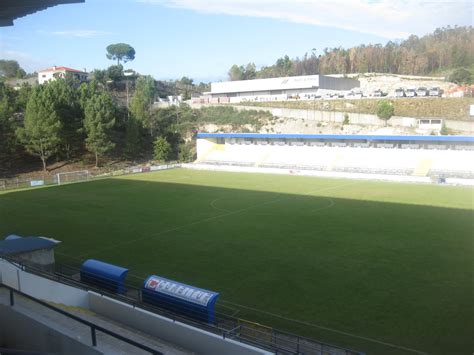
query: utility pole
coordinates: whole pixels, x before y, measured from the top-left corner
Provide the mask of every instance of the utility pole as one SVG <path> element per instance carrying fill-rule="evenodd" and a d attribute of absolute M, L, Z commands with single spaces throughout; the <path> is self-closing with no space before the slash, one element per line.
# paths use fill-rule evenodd
<path fill-rule="evenodd" d="M 132 76 L 136 73 L 132 70 L 126 70 L 128 71 L 124 71 L 124 75 L 126 78 L 126 96 L 127 114 L 127 120 L 131 119 L 130 118 L 129 103 L 129 81 L 128 77 Z"/>

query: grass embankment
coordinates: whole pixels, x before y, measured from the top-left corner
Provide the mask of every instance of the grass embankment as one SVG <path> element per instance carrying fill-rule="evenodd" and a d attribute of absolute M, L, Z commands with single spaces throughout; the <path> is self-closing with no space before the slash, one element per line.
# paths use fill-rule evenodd
<path fill-rule="evenodd" d="M 391 99 L 383 98 L 391 101 L 394 106 L 394 115 L 405 117 L 437 117 L 456 120 L 469 120 L 469 106 L 474 104 L 474 98 L 469 98 L 407 98 Z M 376 114 L 379 99 L 362 99 L 358 100 L 327 100 L 305 101 L 252 102 L 248 102 L 239 104 L 245 106 L 268 107 L 303 109 L 329 111 L 336 111 L 354 113 Z"/>
<path fill-rule="evenodd" d="M 95 258 L 127 267 L 140 278 L 155 274 L 221 292 L 220 302 L 241 310 L 237 316 L 325 341 L 361 350 L 371 354 L 410 354 L 399 349 L 321 328 L 317 325 L 407 348 L 438 354 L 471 354 L 473 349 L 472 335 L 474 331 L 473 306 L 473 189 L 468 188 L 312 178 L 308 177 L 190 171 L 181 169 L 25 191 L 0 193 L 0 237 L 10 234 L 50 236 L 63 241 L 57 249 L 57 258 L 63 261 Z"/>

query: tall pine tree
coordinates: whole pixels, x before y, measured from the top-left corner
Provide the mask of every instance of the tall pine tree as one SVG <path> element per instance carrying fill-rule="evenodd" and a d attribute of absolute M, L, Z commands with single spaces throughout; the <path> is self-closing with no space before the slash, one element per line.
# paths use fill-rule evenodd
<path fill-rule="evenodd" d="M 51 90 L 47 90 L 45 86 L 36 86 L 33 90 L 27 103 L 24 122 L 24 126 L 17 130 L 18 137 L 23 144 L 28 152 L 33 155 L 39 156 L 43 165 L 43 171 L 46 172 L 46 163 L 47 159 L 58 151 L 61 140 L 60 134 L 62 126 L 58 115 L 55 108 L 55 98 Z"/>
<path fill-rule="evenodd" d="M 95 155 L 96 167 L 98 167 L 99 160 L 99 156 L 109 151 L 115 147 L 115 145 L 112 141 L 112 129 L 115 123 L 115 115 L 113 101 L 107 93 L 103 92 L 88 99 L 85 106 L 85 113 L 84 126 L 87 137 L 86 140 L 86 148 Z"/>

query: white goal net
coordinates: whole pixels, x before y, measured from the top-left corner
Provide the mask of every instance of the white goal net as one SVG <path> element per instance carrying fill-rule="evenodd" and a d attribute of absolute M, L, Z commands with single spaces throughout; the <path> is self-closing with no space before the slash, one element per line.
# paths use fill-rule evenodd
<path fill-rule="evenodd" d="M 89 180 L 90 175 L 88 170 L 82 170 L 80 171 L 66 172 L 58 173 L 57 176 L 57 184 L 59 185 L 72 182 L 84 181 Z"/>

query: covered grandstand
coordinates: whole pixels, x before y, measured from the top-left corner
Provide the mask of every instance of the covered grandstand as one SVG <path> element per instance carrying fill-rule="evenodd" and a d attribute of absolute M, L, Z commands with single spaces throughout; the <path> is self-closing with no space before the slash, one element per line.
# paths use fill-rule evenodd
<path fill-rule="evenodd" d="M 197 163 L 212 165 L 221 165 L 308 170 L 331 172 L 393 175 L 438 178 L 474 179 L 474 136 L 414 136 L 360 135 L 328 135 L 282 134 L 226 133 L 197 133 Z"/>

